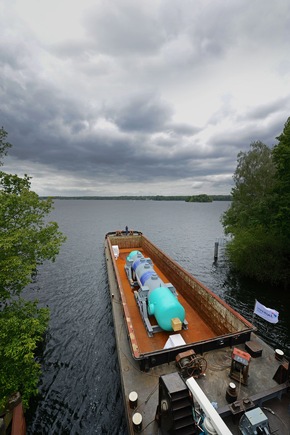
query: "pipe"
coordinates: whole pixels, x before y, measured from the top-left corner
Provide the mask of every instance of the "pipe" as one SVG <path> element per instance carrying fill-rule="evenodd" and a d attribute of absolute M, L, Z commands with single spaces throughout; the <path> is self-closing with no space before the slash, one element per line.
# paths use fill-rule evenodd
<path fill-rule="evenodd" d="M 187 385 L 196 400 L 208 418 L 209 418 L 212 425 L 216 431 L 218 435 L 233 435 L 220 416 L 212 405 L 209 400 L 205 394 L 199 386 L 193 377 L 186 380 Z"/>

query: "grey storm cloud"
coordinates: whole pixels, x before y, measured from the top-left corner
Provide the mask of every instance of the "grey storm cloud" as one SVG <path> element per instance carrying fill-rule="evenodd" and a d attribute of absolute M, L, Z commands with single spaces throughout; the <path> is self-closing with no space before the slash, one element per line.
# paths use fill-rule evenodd
<path fill-rule="evenodd" d="M 64 0 L 57 17 L 55 13 L 58 3 L 54 0 L 40 7 L 31 1 L 14 0 L 13 5 L 6 4 L 1 22 L 0 57 L 0 123 L 9 133 L 8 139 L 13 145 L 7 160 L 7 169 L 14 171 L 28 171 L 35 179 L 36 190 L 42 194 L 79 193 L 88 195 L 114 193 L 124 194 L 168 192 L 168 185 L 174 194 L 190 194 L 195 185 L 209 193 L 229 193 L 238 152 L 249 149 L 250 142 L 260 140 L 272 146 L 290 113 L 288 47 L 290 23 L 289 5 L 286 0 L 273 3 L 243 1 L 231 2 L 220 0 L 212 4 L 199 0 L 195 2 L 113 0 L 108 2 L 85 0 L 78 6 Z"/>
<path fill-rule="evenodd" d="M 112 117 L 114 121 L 122 130 L 129 131 L 137 131 L 154 132 L 163 130 L 167 122 L 170 121 L 172 114 L 172 110 L 170 106 L 164 102 L 157 100 L 154 95 L 148 95 L 147 94 L 138 96 L 130 101 L 127 102 L 116 110 L 112 107 L 109 117 Z"/>
<path fill-rule="evenodd" d="M 103 3 L 102 8 L 92 9 L 92 13 L 86 17 L 85 21 L 86 29 L 90 37 L 94 39 L 96 47 L 102 52 L 120 56 L 126 54 L 139 53 L 146 54 L 154 52 L 163 45 L 166 39 L 166 35 L 159 23 L 158 17 L 151 14 L 151 12 L 142 7 L 142 4 L 135 2 L 120 2 L 116 1 Z"/>

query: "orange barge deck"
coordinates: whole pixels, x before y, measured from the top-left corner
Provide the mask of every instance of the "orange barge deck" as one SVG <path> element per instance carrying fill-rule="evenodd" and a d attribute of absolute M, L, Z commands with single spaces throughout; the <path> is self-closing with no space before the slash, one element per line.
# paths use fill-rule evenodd
<path fill-rule="evenodd" d="M 151 367 L 174 360 L 178 352 L 191 349 L 200 354 L 206 351 L 230 345 L 236 345 L 249 340 L 251 331 L 255 330 L 254 326 L 203 285 L 145 237 L 142 233 L 136 233 L 129 235 L 113 233 L 106 236 L 106 245 L 115 275 L 123 307 L 133 358 L 139 361 L 141 369 L 146 370 Z M 125 260 L 132 250 L 140 250 L 145 257 L 149 257 L 153 262 L 155 270 L 164 283 L 171 283 L 176 289 L 179 301 L 185 309 L 188 328 L 177 332 L 182 336 L 185 344 L 174 348 L 164 349 L 165 344 L 170 336 L 176 333 L 163 331 L 155 333 L 153 337 L 148 337 L 136 300 L 125 271 Z M 117 246 L 120 254 L 115 258 L 112 246 Z M 154 316 L 151 316 L 150 321 L 155 322 Z"/>
<path fill-rule="evenodd" d="M 156 333 L 153 337 L 149 337 L 142 321 L 138 307 L 135 300 L 134 293 L 130 285 L 125 272 L 125 261 L 131 250 L 125 249 L 121 249 L 116 264 L 122 283 L 128 309 L 134 330 L 138 347 L 141 354 L 151 353 L 163 349 L 168 338 L 169 333 L 164 331 Z M 215 333 L 207 323 L 203 319 L 196 310 L 191 307 L 184 297 L 180 294 L 178 299 L 185 309 L 186 313 L 186 319 L 188 322 L 189 326 L 187 330 L 178 331 L 186 343 L 198 342 L 211 339 L 215 337 Z M 155 266 L 155 270 L 164 282 L 168 282 L 167 278 L 157 266 Z M 146 257 L 148 253 L 144 252 L 144 256 Z M 154 323 L 154 318 L 152 320 Z"/>

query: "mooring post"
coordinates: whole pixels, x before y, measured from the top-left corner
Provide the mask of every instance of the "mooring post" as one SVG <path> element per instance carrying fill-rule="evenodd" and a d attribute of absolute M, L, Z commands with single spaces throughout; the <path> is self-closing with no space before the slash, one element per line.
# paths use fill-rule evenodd
<path fill-rule="evenodd" d="M 218 251 L 219 243 L 220 242 L 216 241 L 214 247 L 214 261 L 217 261 L 218 257 Z"/>

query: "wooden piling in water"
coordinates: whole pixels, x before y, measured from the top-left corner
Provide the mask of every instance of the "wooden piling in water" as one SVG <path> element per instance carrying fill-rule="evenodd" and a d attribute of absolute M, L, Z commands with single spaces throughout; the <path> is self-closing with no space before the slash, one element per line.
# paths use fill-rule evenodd
<path fill-rule="evenodd" d="M 215 242 L 214 249 L 214 261 L 216 262 L 218 259 L 218 254 L 219 242 L 217 242 L 219 241 Z"/>

